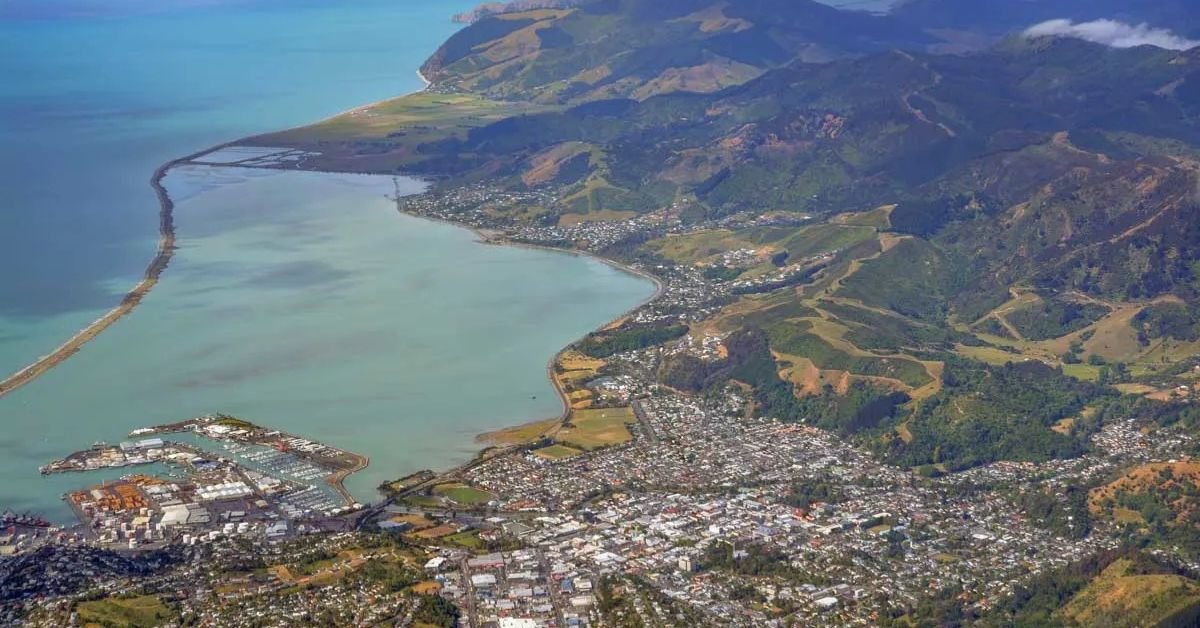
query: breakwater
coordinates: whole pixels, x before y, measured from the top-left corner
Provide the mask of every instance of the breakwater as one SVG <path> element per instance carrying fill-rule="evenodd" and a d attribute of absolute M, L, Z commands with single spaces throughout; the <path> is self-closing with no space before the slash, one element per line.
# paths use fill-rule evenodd
<path fill-rule="evenodd" d="M 225 147 L 230 144 L 222 144 L 164 163 L 155 170 L 150 179 L 150 185 L 154 191 L 160 206 L 159 217 L 159 238 L 155 254 L 147 266 L 140 281 L 122 297 L 119 303 L 102 316 L 86 326 L 51 352 L 39 358 L 29 365 L 0 381 L 0 398 L 29 383 L 77 353 L 82 347 L 136 308 L 156 285 L 168 266 L 176 250 L 176 238 L 174 224 L 174 203 L 162 182 L 169 170 L 205 154 Z"/>

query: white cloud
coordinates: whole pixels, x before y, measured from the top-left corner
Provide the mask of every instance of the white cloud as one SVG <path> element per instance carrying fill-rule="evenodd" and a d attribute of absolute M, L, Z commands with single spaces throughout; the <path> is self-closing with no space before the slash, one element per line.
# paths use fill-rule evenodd
<path fill-rule="evenodd" d="M 1185 50 L 1200 46 L 1200 41 L 1192 40 L 1179 36 L 1167 29 L 1151 27 L 1144 23 L 1135 25 L 1113 20 L 1103 19 L 1087 22 L 1075 23 L 1067 19 L 1057 19 L 1040 23 L 1026 30 L 1024 34 L 1028 37 L 1059 36 L 1072 37 L 1119 48 L 1126 48 L 1144 45 L 1149 45 L 1172 50 Z"/>

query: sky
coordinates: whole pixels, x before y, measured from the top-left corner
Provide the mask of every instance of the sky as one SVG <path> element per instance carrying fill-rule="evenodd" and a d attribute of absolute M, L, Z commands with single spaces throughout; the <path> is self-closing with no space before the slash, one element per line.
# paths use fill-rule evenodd
<path fill-rule="evenodd" d="M 0 18 L 20 17 L 25 18 L 92 17 L 99 17 L 133 13 L 149 13 L 172 9 L 229 4 L 269 3 L 287 1 L 293 4 L 307 0 L 0 0 Z M 830 5 L 849 9 L 883 11 L 898 0 L 818 0 Z"/>
<path fill-rule="evenodd" d="M 45 19 L 79 17 L 108 17 L 129 14 L 152 13 L 178 9 L 210 7 L 219 5 L 280 3 L 286 1 L 292 4 L 304 3 L 309 0 L 0 0 L 0 18 L 36 18 Z"/>
<path fill-rule="evenodd" d="M 1038 24 L 1025 31 L 1026 36 L 1032 37 L 1055 36 L 1076 38 L 1119 48 L 1126 48 L 1146 45 L 1150 45 L 1171 50 L 1185 50 L 1200 46 L 1200 41 L 1188 39 L 1177 35 L 1168 29 L 1152 27 L 1146 24 L 1131 24 L 1105 19 L 1077 23 L 1067 19 L 1055 19 Z"/>
<path fill-rule="evenodd" d="M 829 5 L 841 8 L 857 10 L 874 11 L 884 11 L 900 0 L 817 0 Z"/>

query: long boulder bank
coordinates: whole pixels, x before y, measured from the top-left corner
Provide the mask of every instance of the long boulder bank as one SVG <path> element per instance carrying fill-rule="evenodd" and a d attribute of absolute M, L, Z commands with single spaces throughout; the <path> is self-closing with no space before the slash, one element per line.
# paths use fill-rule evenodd
<path fill-rule="evenodd" d="M 159 239 L 155 255 L 147 266 L 142 279 L 124 295 L 117 305 L 81 330 L 54 350 L 20 370 L 0 381 L 0 398 L 31 382 L 77 353 L 82 347 L 136 308 L 156 285 L 168 266 L 177 248 L 174 224 L 174 203 L 164 185 L 163 180 L 172 168 L 191 161 L 203 155 L 233 144 L 227 143 L 215 147 L 211 147 L 165 163 L 155 170 L 150 179 L 150 185 L 154 190 L 160 206 L 159 215 Z"/>

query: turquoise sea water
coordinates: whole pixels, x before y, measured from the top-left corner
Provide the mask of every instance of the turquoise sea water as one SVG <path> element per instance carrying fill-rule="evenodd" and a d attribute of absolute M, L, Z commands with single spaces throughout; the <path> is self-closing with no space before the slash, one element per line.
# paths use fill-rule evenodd
<path fill-rule="evenodd" d="M 475 452 L 473 436 L 487 429 L 554 415 L 561 408 L 543 370 L 550 355 L 582 333 L 611 319 L 652 292 L 647 282 L 586 257 L 477 243 L 471 231 L 399 214 L 386 195 L 420 190 L 420 181 L 382 177 L 199 167 L 174 170 L 165 183 L 178 202 L 176 213 L 180 248 L 165 279 L 135 312 L 90 343 L 84 351 L 29 385 L 0 400 L 0 415 L 10 436 L 0 443 L 0 476 L 7 480 L 0 498 L 23 507 L 54 508 L 54 498 L 88 476 L 37 477 L 38 464 L 98 440 L 116 441 L 132 428 L 224 411 L 371 456 L 372 465 L 347 483 L 356 496 L 369 501 L 377 484 L 421 468 L 446 466 Z"/>
<path fill-rule="evenodd" d="M 393 179 L 192 167 L 172 172 L 166 183 L 176 199 L 180 250 L 159 285 L 139 308 L 62 365 L 0 401 L 0 508 L 33 509 L 65 519 L 59 494 L 99 478 L 79 475 L 39 477 L 37 466 L 98 440 L 119 440 L 130 429 L 220 410 L 370 455 L 373 465 L 347 483 L 365 501 L 379 482 L 420 468 L 446 466 L 473 454 L 472 436 L 480 431 L 555 414 L 560 408 L 543 370 L 548 358 L 562 346 L 649 296 L 652 285 L 588 258 L 479 244 L 467 230 L 399 215 L 384 195 L 394 191 Z M 0 370 L 11 371 L 55 346 L 111 306 L 138 277 L 154 250 L 157 206 L 146 182 L 158 163 L 234 137 L 298 123 L 417 87 L 413 69 L 452 29 L 445 16 L 471 3 L 366 0 L 351 2 L 221 2 L 199 8 L 36 20 L 0 10 L 0 81 L 0 151 L 0 260 L 9 270 L 0 281 Z M 400 180 L 403 191 L 419 191 L 420 181 Z"/>
<path fill-rule="evenodd" d="M 0 371 L 11 372 L 43 353 L 105 310 L 139 277 L 155 246 L 157 203 L 147 184 L 151 172 L 163 162 L 229 139 L 305 123 L 357 105 L 420 88 L 414 68 L 456 28 L 447 16 L 471 4 L 470 0 L 158 0 L 5 0 L 0 5 L 0 197 L 0 351 Z"/>

